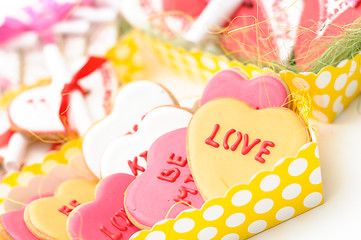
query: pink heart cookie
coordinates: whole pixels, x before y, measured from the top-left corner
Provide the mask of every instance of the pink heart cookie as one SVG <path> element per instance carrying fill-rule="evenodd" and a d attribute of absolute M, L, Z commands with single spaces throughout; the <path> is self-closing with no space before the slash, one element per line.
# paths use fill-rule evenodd
<path fill-rule="evenodd" d="M 158 222 L 164 219 L 167 215 L 168 211 L 172 208 L 168 215 L 169 218 L 174 218 L 181 212 L 190 207 L 182 203 L 175 205 L 178 201 L 183 201 L 196 208 L 200 208 L 204 202 L 194 183 L 187 161 L 186 148 L 186 142 L 187 128 L 182 128 L 167 133 L 158 138 L 151 146 L 148 155 L 148 169 L 130 185 L 127 191 L 125 202 L 125 206 L 129 217 L 134 224 L 140 228 L 144 229 L 148 229 Z"/>
<path fill-rule="evenodd" d="M 206 6 L 208 4 L 209 0 L 163 0 L 163 8 L 165 12 L 172 11 L 179 11 L 187 14 L 194 18 L 197 18 L 201 13 Z"/>
<path fill-rule="evenodd" d="M 104 179 L 99 186 L 96 192 L 96 199 L 92 202 L 81 206 L 72 211 L 67 221 L 67 232 L 70 239 L 74 239 L 91 240 L 95 239 L 100 240 L 111 240 L 129 239 L 135 232 L 140 231 L 128 219 L 124 210 L 124 193 L 128 186 L 136 177 L 127 174 L 119 173 L 118 174 L 114 174 Z"/>
<path fill-rule="evenodd" d="M 224 47 L 229 53 L 240 57 L 255 60 L 253 59 L 268 61 L 278 59 L 278 49 L 276 41 L 273 34 L 273 30 L 271 24 L 267 19 L 269 18 L 261 0 L 249 0 L 242 5 L 230 19 L 230 25 L 223 34 L 220 35 L 221 42 Z"/>
<path fill-rule="evenodd" d="M 38 238 L 33 235 L 29 230 L 26 225 L 24 219 L 24 212 L 25 208 L 24 206 L 21 210 L 11 211 L 6 213 L 1 216 L 1 220 L 2 226 L 6 232 L 5 234 L 12 238 L 12 239 L 21 240 L 37 240 Z M 44 195 L 42 196 L 35 196 L 28 200 L 26 204 L 30 203 L 32 201 L 39 199 L 43 197 L 49 197 L 53 195 Z"/>
<path fill-rule="evenodd" d="M 302 16 L 295 50 L 295 55 L 297 64 L 306 64 L 313 61 L 323 54 L 330 45 L 336 36 L 339 36 L 348 25 L 351 24 L 361 17 L 361 4 L 357 4 L 357 1 L 314 0 L 316 1 L 305 1 L 305 5 Z"/>
<path fill-rule="evenodd" d="M 287 107 L 287 102 L 289 94 L 289 89 L 282 79 L 270 75 L 264 74 L 249 80 L 245 78 L 242 74 L 233 70 L 224 70 L 217 73 L 208 83 L 203 93 L 200 103 L 202 105 L 216 98 L 227 97 L 237 98 L 246 102 L 256 109 L 260 109 L 270 107 L 279 107 L 283 106 Z"/>

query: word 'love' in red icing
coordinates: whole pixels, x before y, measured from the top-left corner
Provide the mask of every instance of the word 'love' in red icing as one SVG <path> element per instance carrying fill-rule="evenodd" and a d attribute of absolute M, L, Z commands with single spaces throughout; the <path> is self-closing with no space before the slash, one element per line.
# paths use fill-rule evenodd
<path fill-rule="evenodd" d="M 125 231 L 132 225 L 126 214 L 125 210 L 122 207 L 121 210 L 115 213 L 113 217 L 111 217 L 110 221 L 113 226 L 120 231 Z M 123 236 L 123 234 L 121 232 L 117 233 L 112 233 L 103 225 L 101 225 L 99 229 L 102 232 L 106 235 L 111 239 L 114 240 L 118 240 L 122 238 Z M 126 225 L 122 225 L 117 222 L 116 217 L 118 217 L 124 220 L 125 224 Z"/>
<path fill-rule="evenodd" d="M 238 146 L 239 146 L 242 140 L 242 133 L 239 131 L 234 130 L 236 129 L 231 129 L 229 130 L 228 130 L 223 139 L 223 147 L 225 150 L 229 150 L 233 151 L 237 150 Z M 259 152 L 255 155 L 255 160 L 261 163 L 265 163 L 265 159 L 262 156 L 263 154 L 268 155 L 270 154 L 270 150 L 267 149 L 267 147 L 275 147 L 275 143 L 270 141 L 263 141 L 260 147 L 260 148 Z M 248 134 L 244 134 L 243 137 L 244 138 L 243 145 L 241 152 L 244 155 L 248 154 L 254 147 L 260 143 L 261 143 L 261 140 L 257 138 L 250 145 L 249 142 L 249 138 Z M 220 126 L 219 124 L 215 124 L 214 128 L 210 136 L 209 137 L 205 139 L 205 143 L 215 148 L 219 148 L 220 144 L 214 140 L 219 130 Z M 237 134 L 237 139 L 230 147 L 229 144 L 229 139 L 231 135 L 236 134 Z"/>

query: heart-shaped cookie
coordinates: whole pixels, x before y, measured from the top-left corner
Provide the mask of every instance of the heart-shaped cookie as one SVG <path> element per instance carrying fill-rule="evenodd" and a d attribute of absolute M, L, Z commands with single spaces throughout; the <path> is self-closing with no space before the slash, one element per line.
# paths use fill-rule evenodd
<path fill-rule="evenodd" d="M 164 88 L 158 84 L 148 81 L 138 81 L 124 86 L 119 92 L 116 98 L 112 113 L 101 121 L 91 127 L 85 135 L 82 146 L 85 160 L 90 170 L 100 179 L 100 171 L 101 159 L 106 149 L 112 141 L 130 132 L 134 132 L 138 127 L 137 125 L 146 114 L 155 108 L 164 105 L 177 105 L 175 98 Z"/>
<path fill-rule="evenodd" d="M 267 108 L 259 110 L 255 110 L 244 102 L 231 98 L 221 98 L 209 102 L 204 105 L 196 112 L 191 121 L 188 128 L 187 141 L 188 152 L 187 156 L 189 165 L 193 176 L 199 190 L 205 199 L 224 195 L 232 186 L 240 184 L 247 184 L 253 175 L 261 171 L 273 169 L 277 161 L 287 156 L 294 156 L 301 147 L 310 140 L 307 128 L 297 114 L 286 108 Z"/>
<path fill-rule="evenodd" d="M 41 239 L 48 239 L 67 240 L 66 225 L 67 218 L 73 209 L 81 204 L 89 202 L 94 200 L 94 192 L 97 182 L 80 179 L 72 179 L 74 180 L 69 180 L 61 184 L 53 197 L 44 198 L 36 200 L 27 205 L 25 209 L 24 218 L 28 229 L 36 236 Z"/>
<path fill-rule="evenodd" d="M 133 182 L 129 186 L 125 200 L 125 204 L 126 210 L 132 222 L 141 229 L 150 229 L 156 223 L 164 219 L 167 213 L 169 218 L 175 218 L 181 212 L 190 207 L 184 204 L 173 205 L 179 201 L 183 201 L 196 208 L 200 208 L 204 202 L 194 183 L 187 161 L 186 150 L 186 140 L 187 128 L 182 128 L 170 132 L 163 135 L 156 140 L 149 149 L 148 158 L 148 165 L 146 171 Z"/>
<path fill-rule="evenodd" d="M 304 64 L 309 65 L 308 63 L 312 62 L 324 53 L 333 42 L 336 36 L 342 34 L 344 30 L 351 26 L 352 27 L 352 23 L 359 19 L 361 14 L 361 5 L 356 2 L 358 1 L 349 1 L 321 0 L 316 1 L 305 1 L 305 6 L 302 14 L 300 26 L 298 34 L 297 42 L 295 46 L 295 56 L 298 65 Z M 359 25 L 354 25 L 354 27 L 359 26 Z"/>
<path fill-rule="evenodd" d="M 69 216 L 67 222 L 67 232 L 70 239 L 79 240 L 77 239 L 87 240 L 91 240 L 95 239 L 99 240 L 120 239 L 128 239 L 136 232 L 140 230 L 131 223 L 126 214 L 124 208 L 124 193 L 128 186 L 136 177 L 127 174 L 119 173 L 105 178 L 102 182 L 98 184 L 95 201 L 87 204 L 84 204 L 75 209 Z"/>
<path fill-rule="evenodd" d="M 155 109 L 148 113 L 138 125 L 138 130 L 133 134 L 120 137 L 109 144 L 101 160 L 101 175 L 103 178 L 112 174 L 121 172 L 131 174 L 137 176 L 141 175 L 145 170 L 147 166 L 147 154 L 150 147 L 157 138 L 166 133 L 173 130 L 184 127 L 187 127 L 189 122 L 192 117 L 192 113 L 184 109 L 171 106 L 163 106 Z"/>
<path fill-rule="evenodd" d="M 61 103 L 63 85 L 53 82 L 51 84 L 30 89 L 19 94 L 10 104 L 8 108 L 8 112 L 11 124 L 18 130 L 27 133 L 39 135 L 48 139 L 54 139 L 62 138 L 66 132 L 66 130 L 59 117 L 59 110 Z M 117 87 L 116 79 L 108 76 L 112 76 L 109 74 L 106 76 L 101 75 L 100 70 L 97 70 L 90 75 L 82 79 L 80 83 L 81 87 L 89 93 L 85 97 L 85 102 L 88 108 L 91 119 L 91 122 L 96 121 L 102 118 L 106 115 L 107 105 L 112 93 Z M 70 128 L 74 129 L 74 119 L 70 119 Z M 69 107 L 71 110 L 71 105 Z"/>
<path fill-rule="evenodd" d="M 224 33 L 220 35 L 221 42 L 224 47 L 229 53 L 243 58 L 255 60 L 256 59 L 266 61 L 278 60 L 278 49 L 276 39 L 273 33 L 272 26 L 268 20 L 271 16 L 268 16 L 262 1 L 256 0 L 250 0 L 241 5 L 241 6 L 230 19 L 231 21 L 229 26 Z"/>
<path fill-rule="evenodd" d="M 1 236 L 4 236 L 6 240 L 7 239 L 18 239 L 35 240 L 39 239 L 37 238 L 30 232 L 25 223 L 24 218 L 24 213 L 25 207 L 22 207 L 24 208 L 18 210 L 12 211 L 6 213 L 1 216 L 1 224 L 0 228 Z M 52 195 L 45 195 L 41 196 L 35 196 L 28 200 L 26 204 L 30 203 L 30 202 L 41 198 L 42 197 L 49 197 Z"/>
<path fill-rule="evenodd" d="M 211 100 L 223 97 L 233 97 L 242 100 L 246 102 L 256 109 L 260 109 L 270 107 L 280 107 L 282 106 L 287 107 L 288 96 L 290 92 L 285 82 L 281 78 L 276 75 L 270 75 L 269 73 L 265 73 L 250 80 L 247 79 L 244 75 L 237 71 L 228 69 L 230 70 L 223 70 L 217 73 L 208 83 L 203 93 L 200 103 L 202 105 Z"/>

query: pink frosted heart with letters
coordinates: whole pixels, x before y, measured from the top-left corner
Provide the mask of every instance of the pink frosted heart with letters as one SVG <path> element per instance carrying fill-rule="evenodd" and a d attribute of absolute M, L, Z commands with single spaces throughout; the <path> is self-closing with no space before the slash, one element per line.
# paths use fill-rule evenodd
<path fill-rule="evenodd" d="M 97 190 L 95 201 L 82 205 L 74 210 L 70 215 L 67 223 L 68 229 L 67 233 L 71 239 L 94 240 L 92 239 L 103 240 L 113 240 L 128 239 L 136 232 L 140 230 L 132 224 L 128 218 L 124 210 L 124 194 L 129 184 L 136 178 L 133 176 L 128 174 L 118 173 L 105 178 Z"/>
<path fill-rule="evenodd" d="M 132 221 L 135 225 L 143 229 L 148 229 L 158 222 L 165 219 L 165 217 L 174 218 L 182 211 L 190 208 L 186 203 L 196 208 L 200 208 L 204 202 L 194 182 L 188 165 L 186 151 L 186 142 L 187 128 L 182 128 L 167 133 L 158 138 L 152 145 L 148 153 L 148 166 L 145 172 L 140 176 L 129 186 L 125 200 L 125 204 L 126 210 Z M 183 203 L 175 204 L 182 201 Z"/>
<path fill-rule="evenodd" d="M 269 75 L 261 75 L 249 80 L 242 76 L 239 72 L 232 70 L 223 70 L 214 75 L 213 77 L 208 83 L 203 93 L 200 104 L 203 105 L 213 99 L 227 97 L 236 98 L 246 102 L 256 109 L 260 109 L 270 107 L 280 107 L 282 106 L 287 107 L 287 103 L 289 94 L 289 89 L 282 79 Z"/>

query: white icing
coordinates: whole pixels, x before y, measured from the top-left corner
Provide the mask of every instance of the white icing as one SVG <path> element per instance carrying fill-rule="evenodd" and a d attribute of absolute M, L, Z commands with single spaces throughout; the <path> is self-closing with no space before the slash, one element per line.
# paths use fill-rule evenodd
<path fill-rule="evenodd" d="M 49 133 L 64 132 L 65 129 L 59 118 L 59 110 L 61 102 L 61 89 L 53 83 L 49 85 L 35 88 L 26 91 L 18 95 L 11 103 L 9 107 L 9 116 L 14 125 L 24 130 L 28 130 L 37 133 Z M 91 114 L 92 119 L 90 120 L 93 122 L 102 118 L 106 115 L 104 108 L 104 103 L 106 96 L 112 93 L 117 88 L 117 79 L 112 75 L 106 82 L 103 78 L 99 70 L 81 80 L 80 84 L 89 92 L 85 97 L 85 101 L 87 108 Z M 74 121 L 70 120 L 70 126 L 74 127 Z"/>
<path fill-rule="evenodd" d="M 59 118 L 59 110 L 60 106 L 61 96 L 60 92 L 56 91 L 51 85 L 34 88 L 24 92 L 17 96 L 11 103 L 9 107 L 9 114 L 12 121 L 16 126 L 22 129 L 31 131 L 39 133 L 50 132 L 62 132 L 65 130 Z"/>
<path fill-rule="evenodd" d="M 101 176 L 103 178 L 115 173 L 125 173 L 132 174 L 132 173 L 128 164 L 128 160 L 133 160 L 137 155 L 138 159 L 138 164 L 144 168 L 146 168 L 146 161 L 138 155 L 148 150 L 153 142 L 162 135 L 173 130 L 188 126 L 188 124 L 192 117 L 191 113 L 183 109 L 169 106 L 163 106 L 155 109 L 148 114 L 139 125 L 138 131 L 134 134 L 121 137 L 113 141 L 106 150 L 101 161 Z M 138 176 L 143 172 L 138 171 Z"/>
<path fill-rule="evenodd" d="M 288 61 L 293 50 L 297 37 L 297 33 L 298 27 L 300 23 L 304 1 L 284 0 L 263 0 L 262 2 L 269 19 L 269 24 L 271 25 L 273 34 L 276 39 L 276 43 L 278 47 L 280 59 L 284 62 Z M 279 17 L 272 18 L 277 15 Z"/>
<path fill-rule="evenodd" d="M 7 111 L 5 110 L 0 110 L 0 136 L 5 133 L 9 130 L 11 125 L 10 124 Z"/>
<path fill-rule="evenodd" d="M 103 120 L 91 127 L 84 137 L 83 144 L 83 153 L 87 164 L 90 170 L 100 179 L 100 162 L 105 150 L 112 141 L 132 130 L 133 126 L 141 121 L 141 118 L 150 111 L 155 108 L 164 105 L 174 105 L 176 103 L 170 94 L 161 86 L 155 83 L 147 81 L 139 81 L 127 85 L 121 89 L 116 98 L 112 113 Z"/>
<path fill-rule="evenodd" d="M 336 20 L 338 16 L 339 16 L 352 6 L 345 0 L 319 0 L 320 10 L 320 19 L 319 23 L 320 29 L 319 27 L 318 37 L 321 37 L 327 29 L 327 28 L 332 22 Z"/>
<path fill-rule="evenodd" d="M 161 13 L 162 9 L 163 9 L 162 4 L 162 0 L 136 0 L 128 1 L 122 0 L 119 5 L 119 9 L 122 13 L 122 14 L 125 18 L 131 25 L 135 27 L 142 28 L 146 27 L 149 23 L 149 19 L 152 17 L 156 16 L 156 14 Z"/>

